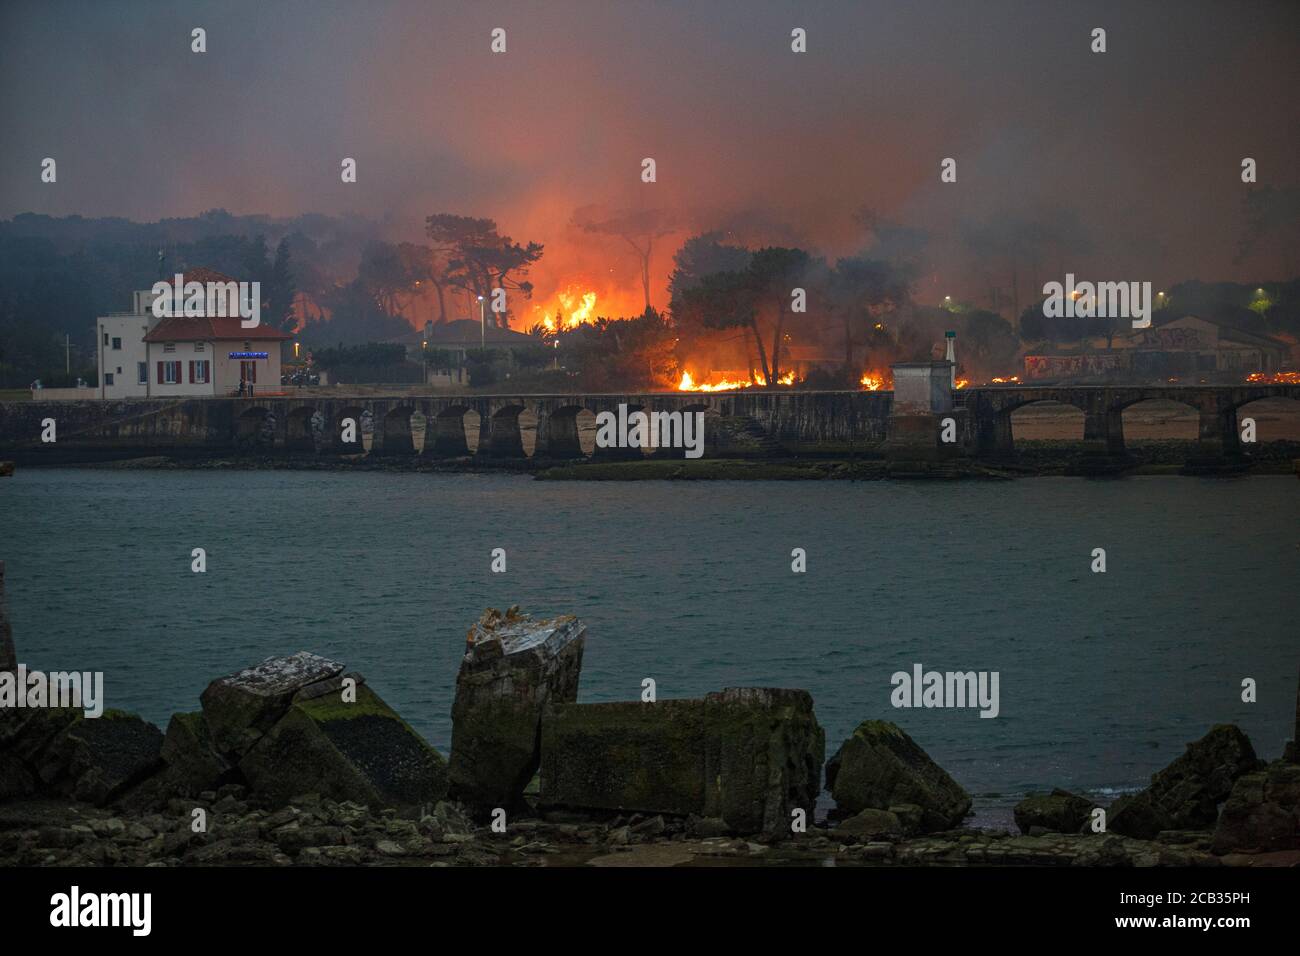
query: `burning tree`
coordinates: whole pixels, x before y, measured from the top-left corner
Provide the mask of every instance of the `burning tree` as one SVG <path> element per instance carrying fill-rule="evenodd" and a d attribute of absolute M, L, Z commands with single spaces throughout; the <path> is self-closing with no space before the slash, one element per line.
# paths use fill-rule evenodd
<path fill-rule="evenodd" d="M 748 272 L 727 271 L 708 274 L 700 278 L 699 282 L 681 293 L 681 304 L 674 318 L 684 323 L 695 324 L 708 329 L 742 329 L 748 343 L 756 345 L 760 367 L 764 382 L 773 382 L 762 334 L 757 322 L 757 310 L 753 286 Z"/>
<path fill-rule="evenodd" d="M 543 245 L 530 241 L 526 245 L 516 243 L 508 236 L 499 235 L 495 220 L 436 213 L 426 218 L 426 234 L 432 240 L 436 263 L 440 264 L 439 279 L 448 285 L 464 290 L 473 300 L 480 296 L 489 302 L 494 288 L 521 292 L 526 299 L 532 296 L 533 284 L 525 279 L 530 268 L 543 254 Z M 503 313 L 497 323 L 508 328 L 507 313 Z"/>
<path fill-rule="evenodd" d="M 655 240 L 671 234 L 677 230 L 675 219 L 671 214 L 661 209 L 633 210 L 622 211 L 606 217 L 599 215 L 595 207 L 588 206 L 574 212 L 573 223 L 589 233 L 616 236 L 623 239 L 639 256 L 645 305 L 647 310 L 652 307 L 650 290 L 651 258 Z"/>

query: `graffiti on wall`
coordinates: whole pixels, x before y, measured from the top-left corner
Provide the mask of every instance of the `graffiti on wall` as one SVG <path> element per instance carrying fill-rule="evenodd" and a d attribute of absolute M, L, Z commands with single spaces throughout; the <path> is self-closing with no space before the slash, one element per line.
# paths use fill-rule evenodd
<path fill-rule="evenodd" d="M 1168 350 L 1194 350 L 1214 347 L 1214 341 L 1202 342 L 1202 330 L 1197 328 L 1163 327 L 1147 329 L 1142 333 L 1141 344 L 1147 347 Z"/>
<path fill-rule="evenodd" d="M 1127 356 L 1120 353 L 1104 353 L 1063 356 L 1031 355 L 1024 356 L 1026 380 L 1041 379 L 1056 379 L 1080 377 L 1100 377 L 1125 369 Z"/>

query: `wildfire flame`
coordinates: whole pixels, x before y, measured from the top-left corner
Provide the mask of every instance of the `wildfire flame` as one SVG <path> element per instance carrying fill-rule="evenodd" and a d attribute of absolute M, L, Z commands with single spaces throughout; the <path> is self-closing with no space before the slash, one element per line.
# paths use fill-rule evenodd
<path fill-rule="evenodd" d="M 1283 371 L 1270 374 L 1262 373 L 1250 373 L 1245 380 L 1249 383 L 1264 384 L 1300 384 L 1300 371 Z"/>
<path fill-rule="evenodd" d="M 761 373 L 755 375 L 753 380 L 729 380 L 724 378 L 719 381 L 711 383 L 696 383 L 693 377 L 689 372 L 684 370 L 681 378 L 676 387 L 678 391 L 707 392 L 730 391 L 759 386 L 766 386 L 766 380 Z M 778 377 L 777 382 L 781 385 L 794 385 L 795 375 L 792 370 Z"/>
<path fill-rule="evenodd" d="M 1006 377 L 995 377 L 990 380 L 994 384 L 1020 384 L 1020 377 L 1017 375 Z"/>
<path fill-rule="evenodd" d="M 869 371 L 863 373 L 859 383 L 863 390 L 872 391 L 883 390 L 885 387 L 885 381 L 882 374 Z"/>
<path fill-rule="evenodd" d="M 556 314 L 561 317 L 564 329 L 572 329 L 593 319 L 597 295 L 595 291 L 580 292 L 571 286 L 556 295 L 556 304 L 553 308 L 544 310 L 540 307 L 534 307 L 541 315 L 540 322 L 548 331 L 555 332 L 558 328 Z"/>
<path fill-rule="evenodd" d="M 955 384 L 955 389 L 961 389 L 965 388 L 969 386 L 970 382 L 968 378 L 957 378 Z"/>

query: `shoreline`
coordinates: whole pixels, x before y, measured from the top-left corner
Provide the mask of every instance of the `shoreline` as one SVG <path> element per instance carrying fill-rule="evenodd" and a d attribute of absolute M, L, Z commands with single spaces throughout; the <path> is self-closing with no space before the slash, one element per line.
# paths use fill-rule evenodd
<path fill-rule="evenodd" d="M 1098 477 L 1202 475 L 1232 477 L 1300 474 L 1300 441 L 1277 441 L 1264 444 L 1251 456 L 1233 459 L 1197 459 L 1195 441 L 1166 440 L 1131 443 L 1124 458 L 1098 456 L 1085 443 L 1050 440 L 1021 440 L 1015 458 L 991 459 L 956 457 L 908 461 L 886 458 L 875 451 L 856 456 L 683 459 L 650 458 L 628 461 L 457 458 L 450 459 L 402 458 L 370 455 L 309 457 L 225 455 L 180 456 L 158 455 L 79 461 L 15 456 L 18 468 L 84 468 L 118 470 L 248 470 L 338 471 L 441 474 L 514 474 L 550 481 L 733 480 L 840 480 L 861 481 L 922 479 L 1003 481 L 1034 477 Z"/>

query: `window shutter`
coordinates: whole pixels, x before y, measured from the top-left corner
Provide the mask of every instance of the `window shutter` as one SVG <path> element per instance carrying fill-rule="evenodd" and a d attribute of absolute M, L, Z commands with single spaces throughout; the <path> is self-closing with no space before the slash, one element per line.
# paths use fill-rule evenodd
<path fill-rule="evenodd" d="M 189 383 L 192 384 L 195 382 L 195 364 L 194 360 L 189 360 L 188 366 L 189 378 Z"/>
<path fill-rule="evenodd" d="M 157 369 L 158 383 L 163 385 L 165 381 L 164 368 L 164 362 L 160 361 L 157 364 Z"/>

